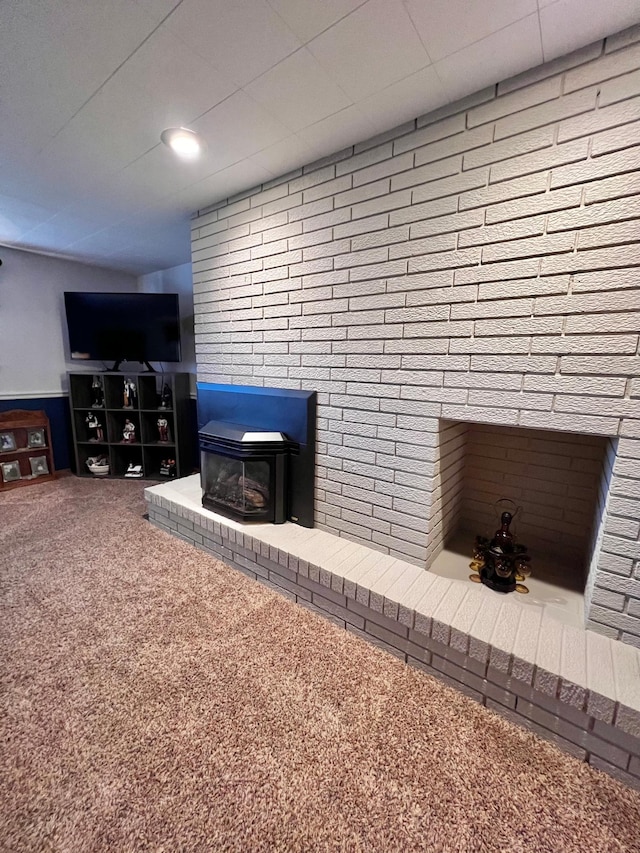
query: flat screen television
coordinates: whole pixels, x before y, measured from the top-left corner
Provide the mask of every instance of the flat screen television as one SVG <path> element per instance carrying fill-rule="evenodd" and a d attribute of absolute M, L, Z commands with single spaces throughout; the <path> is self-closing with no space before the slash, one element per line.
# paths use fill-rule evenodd
<path fill-rule="evenodd" d="M 142 293 L 64 292 L 64 297 L 71 358 L 83 360 L 114 361 L 113 370 L 118 370 L 122 361 L 140 361 L 152 370 L 150 362 L 179 362 L 181 358 L 178 294 Z"/>

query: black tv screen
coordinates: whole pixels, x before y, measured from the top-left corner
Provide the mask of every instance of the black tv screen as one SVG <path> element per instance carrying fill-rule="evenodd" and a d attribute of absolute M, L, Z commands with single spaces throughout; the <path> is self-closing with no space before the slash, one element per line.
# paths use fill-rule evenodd
<path fill-rule="evenodd" d="M 104 361 L 177 362 L 181 360 L 178 294 L 144 293 L 117 293 L 65 292 L 64 297 L 71 357 L 75 359 Z"/>

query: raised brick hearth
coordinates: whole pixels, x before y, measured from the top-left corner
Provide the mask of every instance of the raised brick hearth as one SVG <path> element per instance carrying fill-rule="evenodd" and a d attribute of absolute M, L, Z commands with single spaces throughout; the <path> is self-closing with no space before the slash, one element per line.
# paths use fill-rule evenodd
<path fill-rule="evenodd" d="M 564 750 L 635 787 L 640 787 L 640 651 L 628 645 L 561 623 L 537 607 L 524 606 L 516 595 L 501 596 L 482 586 L 439 577 L 412 564 L 320 530 L 305 529 L 297 525 L 242 525 L 202 508 L 198 475 L 145 489 L 150 522 L 195 545 L 264 584 L 407 662 L 456 687 L 490 708 L 560 746 Z"/>
<path fill-rule="evenodd" d="M 202 381 L 318 390 L 318 463 L 316 477 L 316 524 L 324 531 L 425 569 L 442 546 L 449 504 L 457 496 L 455 479 L 443 481 L 442 440 L 479 442 L 470 425 L 535 431 L 537 446 L 556 440 L 582 448 L 583 456 L 565 452 L 565 463 L 577 483 L 579 460 L 598 446 L 604 474 L 588 510 L 574 488 L 561 523 L 564 544 L 584 526 L 594 560 L 586 590 L 589 626 L 607 636 L 640 647 L 640 294 L 638 236 L 640 229 L 640 27 L 592 45 L 442 109 L 202 211 L 194 217 L 192 238 L 198 378 Z M 535 498 L 524 510 L 523 522 L 538 515 Z"/>

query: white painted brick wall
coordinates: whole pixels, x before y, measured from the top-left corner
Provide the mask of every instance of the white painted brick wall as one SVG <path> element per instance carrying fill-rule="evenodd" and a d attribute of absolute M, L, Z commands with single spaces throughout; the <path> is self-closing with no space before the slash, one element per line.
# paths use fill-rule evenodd
<path fill-rule="evenodd" d="M 429 535 L 427 549 L 426 567 L 430 567 L 434 560 L 443 548 L 447 540 L 457 527 L 462 513 L 464 480 L 464 466 L 468 424 L 441 420 L 439 426 L 436 449 L 436 460 L 433 467 L 432 498 L 428 520 Z"/>
<path fill-rule="evenodd" d="M 323 528 L 425 566 L 461 508 L 456 478 L 441 492 L 440 420 L 619 437 L 606 508 L 594 537 L 602 546 L 587 587 L 590 625 L 629 643 L 640 645 L 640 542 L 638 538 L 640 442 L 640 291 L 638 237 L 640 233 L 640 43 L 637 30 L 588 47 L 313 164 L 198 213 L 192 227 L 197 364 L 200 380 L 313 389 L 319 392 L 318 524 Z"/>

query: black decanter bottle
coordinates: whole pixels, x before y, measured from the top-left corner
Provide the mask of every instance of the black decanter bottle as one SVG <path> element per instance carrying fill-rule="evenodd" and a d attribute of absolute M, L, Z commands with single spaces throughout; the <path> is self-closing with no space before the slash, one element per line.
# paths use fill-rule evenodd
<path fill-rule="evenodd" d="M 506 593 L 516 590 L 520 592 L 528 592 L 527 588 L 517 582 L 523 578 L 520 573 L 529 561 L 526 546 L 516 543 L 510 527 L 514 515 L 506 511 L 501 514 L 501 526 L 495 532 L 492 540 L 479 536 L 476 539 L 474 558 L 477 562 L 480 581 L 490 588 L 498 592 Z"/>

